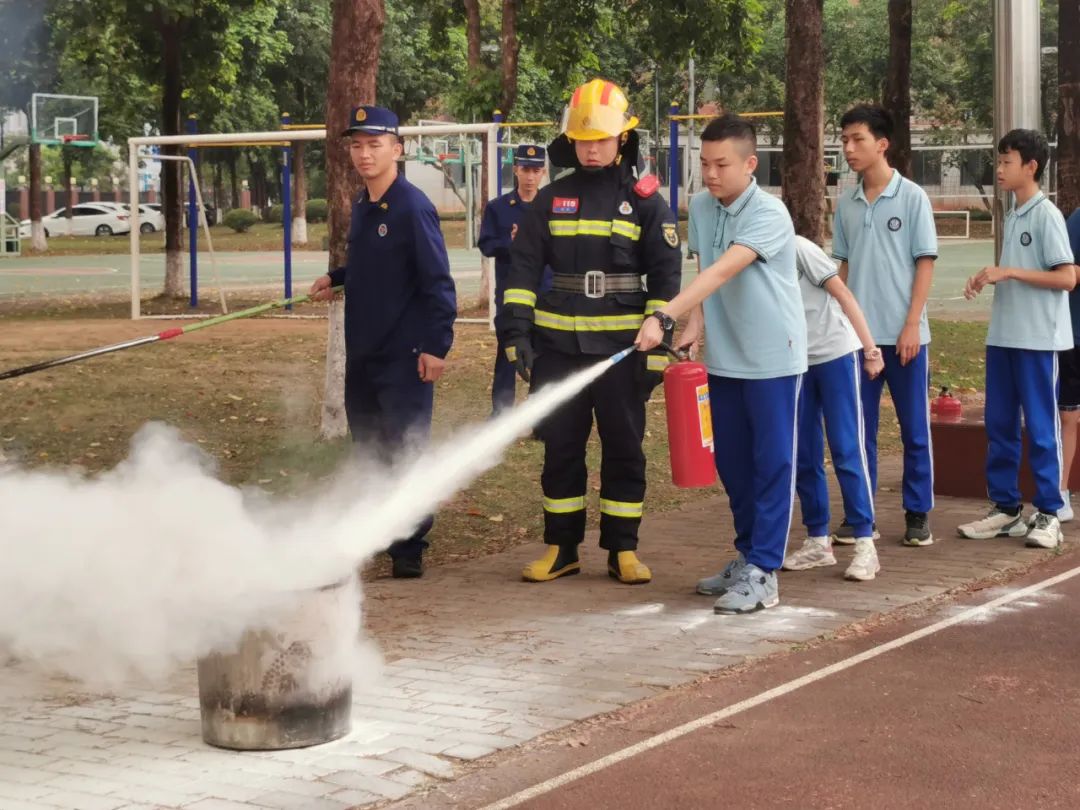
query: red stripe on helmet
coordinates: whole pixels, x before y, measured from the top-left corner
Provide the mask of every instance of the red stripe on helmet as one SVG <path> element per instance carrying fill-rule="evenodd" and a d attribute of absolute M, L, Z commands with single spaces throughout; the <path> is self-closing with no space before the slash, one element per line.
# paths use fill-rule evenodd
<path fill-rule="evenodd" d="M 606 82 L 603 88 L 600 99 L 600 105 L 604 106 L 608 104 L 612 93 L 615 88 L 614 84 L 610 82 Z"/>
<path fill-rule="evenodd" d="M 571 101 L 571 107 L 575 107 L 579 105 L 582 88 L 579 86 L 574 92 Z"/>

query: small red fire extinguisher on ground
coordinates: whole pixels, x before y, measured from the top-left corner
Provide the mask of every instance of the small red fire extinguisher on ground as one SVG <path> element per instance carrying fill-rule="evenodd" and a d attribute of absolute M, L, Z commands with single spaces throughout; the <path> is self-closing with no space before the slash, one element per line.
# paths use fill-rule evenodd
<path fill-rule="evenodd" d="M 938 421 L 945 422 L 958 422 L 962 420 L 963 410 L 962 403 L 958 398 L 951 396 L 947 387 L 943 387 L 938 397 L 931 401 L 930 407 L 931 414 L 936 417 Z"/>
<path fill-rule="evenodd" d="M 669 364 L 664 373 L 664 388 L 673 483 L 679 487 L 687 488 L 712 486 L 716 479 L 716 473 L 712 424 L 707 373 L 704 364 L 684 359 Z"/>

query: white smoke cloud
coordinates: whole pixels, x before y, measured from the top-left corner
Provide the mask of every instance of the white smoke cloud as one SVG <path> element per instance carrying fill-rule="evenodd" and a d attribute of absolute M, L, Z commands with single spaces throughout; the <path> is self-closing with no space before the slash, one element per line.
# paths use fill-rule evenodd
<path fill-rule="evenodd" d="M 133 676 L 154 679 L 214 650 L 228 651 L 246 629 L 262 627 L 310 591 L 349 576 L 363 560 L 386 548 L 393 539 L 406 536 L 429 512 L 499 461 L 505 448 L 612 364 L 606 360 L 544 390 L 496 420 L 451 439 L 388 474 L 349 468 L 333 484 L 304 499 L 275 503 L 262 493 L 238 489 L 216 480 L 210 461 L 169 426 L 147 425 L 134 437 L 129 458 L 109 471 L 90 477 L 75 472 L 29 471 L 0 466 L 0 646 L 19 658 L 94 684 L 117 684 Z"/>

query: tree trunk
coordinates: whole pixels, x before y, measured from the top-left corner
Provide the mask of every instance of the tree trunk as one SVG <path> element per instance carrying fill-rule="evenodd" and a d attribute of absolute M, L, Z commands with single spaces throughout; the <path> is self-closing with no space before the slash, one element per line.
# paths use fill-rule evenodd
<path fill-rule="evenodd" d="M 65 222 L 66 232 L 68 236 L 73 235 L 73 185 L 71 181 L 71 177 L 73 169 L 73 164 L 71 156 L 68 149 L 62 147 L 62 164 L 64 173 L 63 182 L 66 200 L 65 205 Z"/>
<path fill-rule="evenodd" d="M 47 250 L 47 240 L 45 234 L 45 229 L 42 223 L 42 184 L 41 145 L 33 142 L 29 146 L 29 217 L 31 221 L 31 252 L 43 252 Z"/>
<path fill-rule="evenodd" d="M 183 218 L 180 189 L 182 172 L 179 161 L 162 161 L 163 208 L 165 219 L 165 235 L 166 263 L 163 295 L 172 298 L 184 297 L 185 289 L 182 261 L 182 240 Z M 170 20 L 161 26 L 164 69 L 162 103 L 163 135 L 180 135 L 180 112 L 182 85 L 179 23 Z M 177 155 L 181 152 L 177 146 L 162 146 L 162 154 Z"/>
<path fill-rule="evenodd" d="M 469 72 L 477 71 L 481 66 L 481 28 L 480 5 L 479 0 L 464 0 L 466 16 L 467 48 L 467 65 Z"/>
<path fill-rule="evenodd" d="M 224 190 L 222 166 L 219 158 L 213 164 L 213 204 L 219 218 L 223 210 Z"/>
<path fill-rule="evenodd" d="M 1058 206 L 1067 217 L 1080 206 L 1080 3 L 1060 1 L 1059 10 L 1058 77 L 1059 94 L 1057 124 L 1058 152 Z"/>
<path fill-rule="evenodd" d="M 294 245 L 306 245 L 308 242 L 306 212 L 307 192 L 307 183 L 305 165 L 306 142 L 298 141 L 293 143 L 293 167 L 292 172 L 294 185 L 292 207 L 292 226 L 291 238 Z"/>
<path fill-rule="evenodd" d="M 889 31 L 889 53 L 884 92 L 883 106 L 892 113 L 895 124 L 894 137 L 890 145 L 889 163 L 905 177 L 911 178 L 911 98 L 912 0 L 889 0 L 888 7 Z"/>
<path fill-rule="evenodd" d="M 240 208 L 240 182 L 237 169 L 237 153 L 236 149 L 228 149 L 228 164 L 230 179 L 230 201 L 229 210 Z"/>
<path fill-rule="evenodd" d="M 782 178 L 782 198 L 791 215 L 797 233 L 819 244 L 823 241 L 825 182 L 824 147 L 824 103 L 823 0 L 786 0 L 785 10 L 786 30 L 786 84 Z"/>
<path fill-rule="evenodd" d="M 330 62 L 334 67 L 328 77 L 326 120 L 329 131 L 340 130 L 353 105 L 375 101 L 376 81 L 385 16 L 383 0 L 334 0 L 330 56 Z M 329 268 L 345 265 L 347 235 L 353 202 L 360 188 L 360 178 L 352 167 L 347 139 L 331 137 L 326 140 L 326 158 L 330 253 Z M 321 432 L 326 439 L 345 435 L 347 428 L 344 409 L 344 305 L 339 301 L 331 305 L 328 332 L 326 375 Z"/>
<path fill-rule="evenodd" d="M 518 91 L 518 60 L 520 45 L 517 35 L 517 22 L 520 0 L 503 0 L 502 13 L 501 49 L 502 55 L 502 89 L 500 103 L 500 109 L 508 120 L 515 104 Z"/>

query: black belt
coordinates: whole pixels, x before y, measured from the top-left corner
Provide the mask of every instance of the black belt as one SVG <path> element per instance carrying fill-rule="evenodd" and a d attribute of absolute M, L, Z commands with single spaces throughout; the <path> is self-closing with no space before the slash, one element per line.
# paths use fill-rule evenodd
<path fill-rule="evenodd" d="M 594 270 L 581 275 L 561 274 L 557 273 L 553 274 L 552 290 L 556 292 L 580 293 L 590 298 L 601 298 L 608 294 L 640 292 L 644 289 L 641 276 L 637 274 L 617 274 Z"/>

